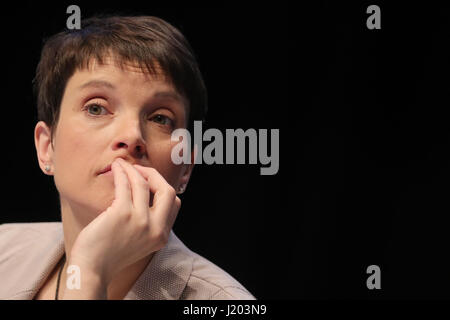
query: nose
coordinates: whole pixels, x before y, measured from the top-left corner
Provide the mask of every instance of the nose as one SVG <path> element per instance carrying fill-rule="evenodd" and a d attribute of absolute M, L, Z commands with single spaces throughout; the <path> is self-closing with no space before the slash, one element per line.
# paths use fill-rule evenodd
<path fill-rule="evenodd" d="M 120 149 L 125 149 L 128 154 L 135 158 L 140 159 L 146 155 L 146 144 L 142 134 L 140 123 L 138 120 L 126 120 L 121 123 L 120 127 L 113 143 L 113 149 L 116 151 L 120 151 Z"/>

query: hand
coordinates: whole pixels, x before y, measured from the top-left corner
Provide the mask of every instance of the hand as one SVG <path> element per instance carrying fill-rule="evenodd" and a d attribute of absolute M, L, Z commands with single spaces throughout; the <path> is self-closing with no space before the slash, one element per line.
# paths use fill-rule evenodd
<path fill-rule="evenodd" d="M 70 262 L 74 264 L 82 264 L 81 273 L 83 277 L 83 268 L 88 268 L 87 272 L 98 276 L 102 284 L 107 286 L 115 275 L 122 269 L 135 262 L 164 247 L 168 240 L 169 235 L 181 205 L 180 199 L 176 196 L 176 192 L 159 173 L 156 169 L 137 165 L 133 165 L 120 158 L 113 162 L 111 168 L 114 176 L 115 198 L 111 206 L 103 212 L 83 229 L 78 236 L 72 248 Z M 150 208 L 150 192 L 154 197 Z"/>

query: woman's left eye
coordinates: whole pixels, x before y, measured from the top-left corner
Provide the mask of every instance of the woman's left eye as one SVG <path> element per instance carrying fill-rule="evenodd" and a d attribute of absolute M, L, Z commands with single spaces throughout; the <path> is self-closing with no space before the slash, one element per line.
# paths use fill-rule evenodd
<path fill-rule="evenodd" d="M 150 119 L 160 124 L 165 125 L 172 125 L 173 123 L 173 121 L 168 117 L 160 114 L 158 115 L 157 115 Z"/>

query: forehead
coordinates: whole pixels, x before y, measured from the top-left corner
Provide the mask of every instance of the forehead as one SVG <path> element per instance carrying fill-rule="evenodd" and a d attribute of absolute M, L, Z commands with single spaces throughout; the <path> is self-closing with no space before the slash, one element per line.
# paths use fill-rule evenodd
<path fill-rule="evenodd" d="M 89 78 L 104 78 L 110 81 L 116 80 L 121 84 L 128 84 L 144 86 L 164 86 L 175 90 L 169 78 L 159 65 L 156 62 L 152 72 L 150 72 L 137 63 L 120 60 L 116 58 L 107 56 L 100 61 L 92 58 L 88 63 L 86 67 L 77 69 L 69 80 L 69 82 L 74 83 L 85 81 Z"/>

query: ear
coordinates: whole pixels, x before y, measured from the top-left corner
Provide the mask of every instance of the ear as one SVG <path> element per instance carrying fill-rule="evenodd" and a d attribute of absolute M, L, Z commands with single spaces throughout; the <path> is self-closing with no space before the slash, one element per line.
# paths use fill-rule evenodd
<path fill-rule="evenodd" d="M 51 131 L 49 127 L 43 121 L 39 121 L 35 126 L 34 135 L 35 144 L 39 165 L 41 169 L 44 173 L 48 175 L 52 175 L 53 169 L 53 146 L 51 142 Z M 51 169 L 47 172 L 46 167 Z"/>
<path fill-rule="evenodd" d="M 186 189 L 188 183 L 194 167 L 196 158 L 197 158 L 198 148 L 196 144 L 195 143 L 193 150 L 191 150 L 191 155 L 190 164 L 183 164 L 183 169 L 179 182 L 179 187 L 177 188 L 177 192 L 179 194 L 183 193 Z M 178 189 L 179 191 L 181 186 L 182 188 L 181 192 L 180 190 L 179 192 Z"/>

